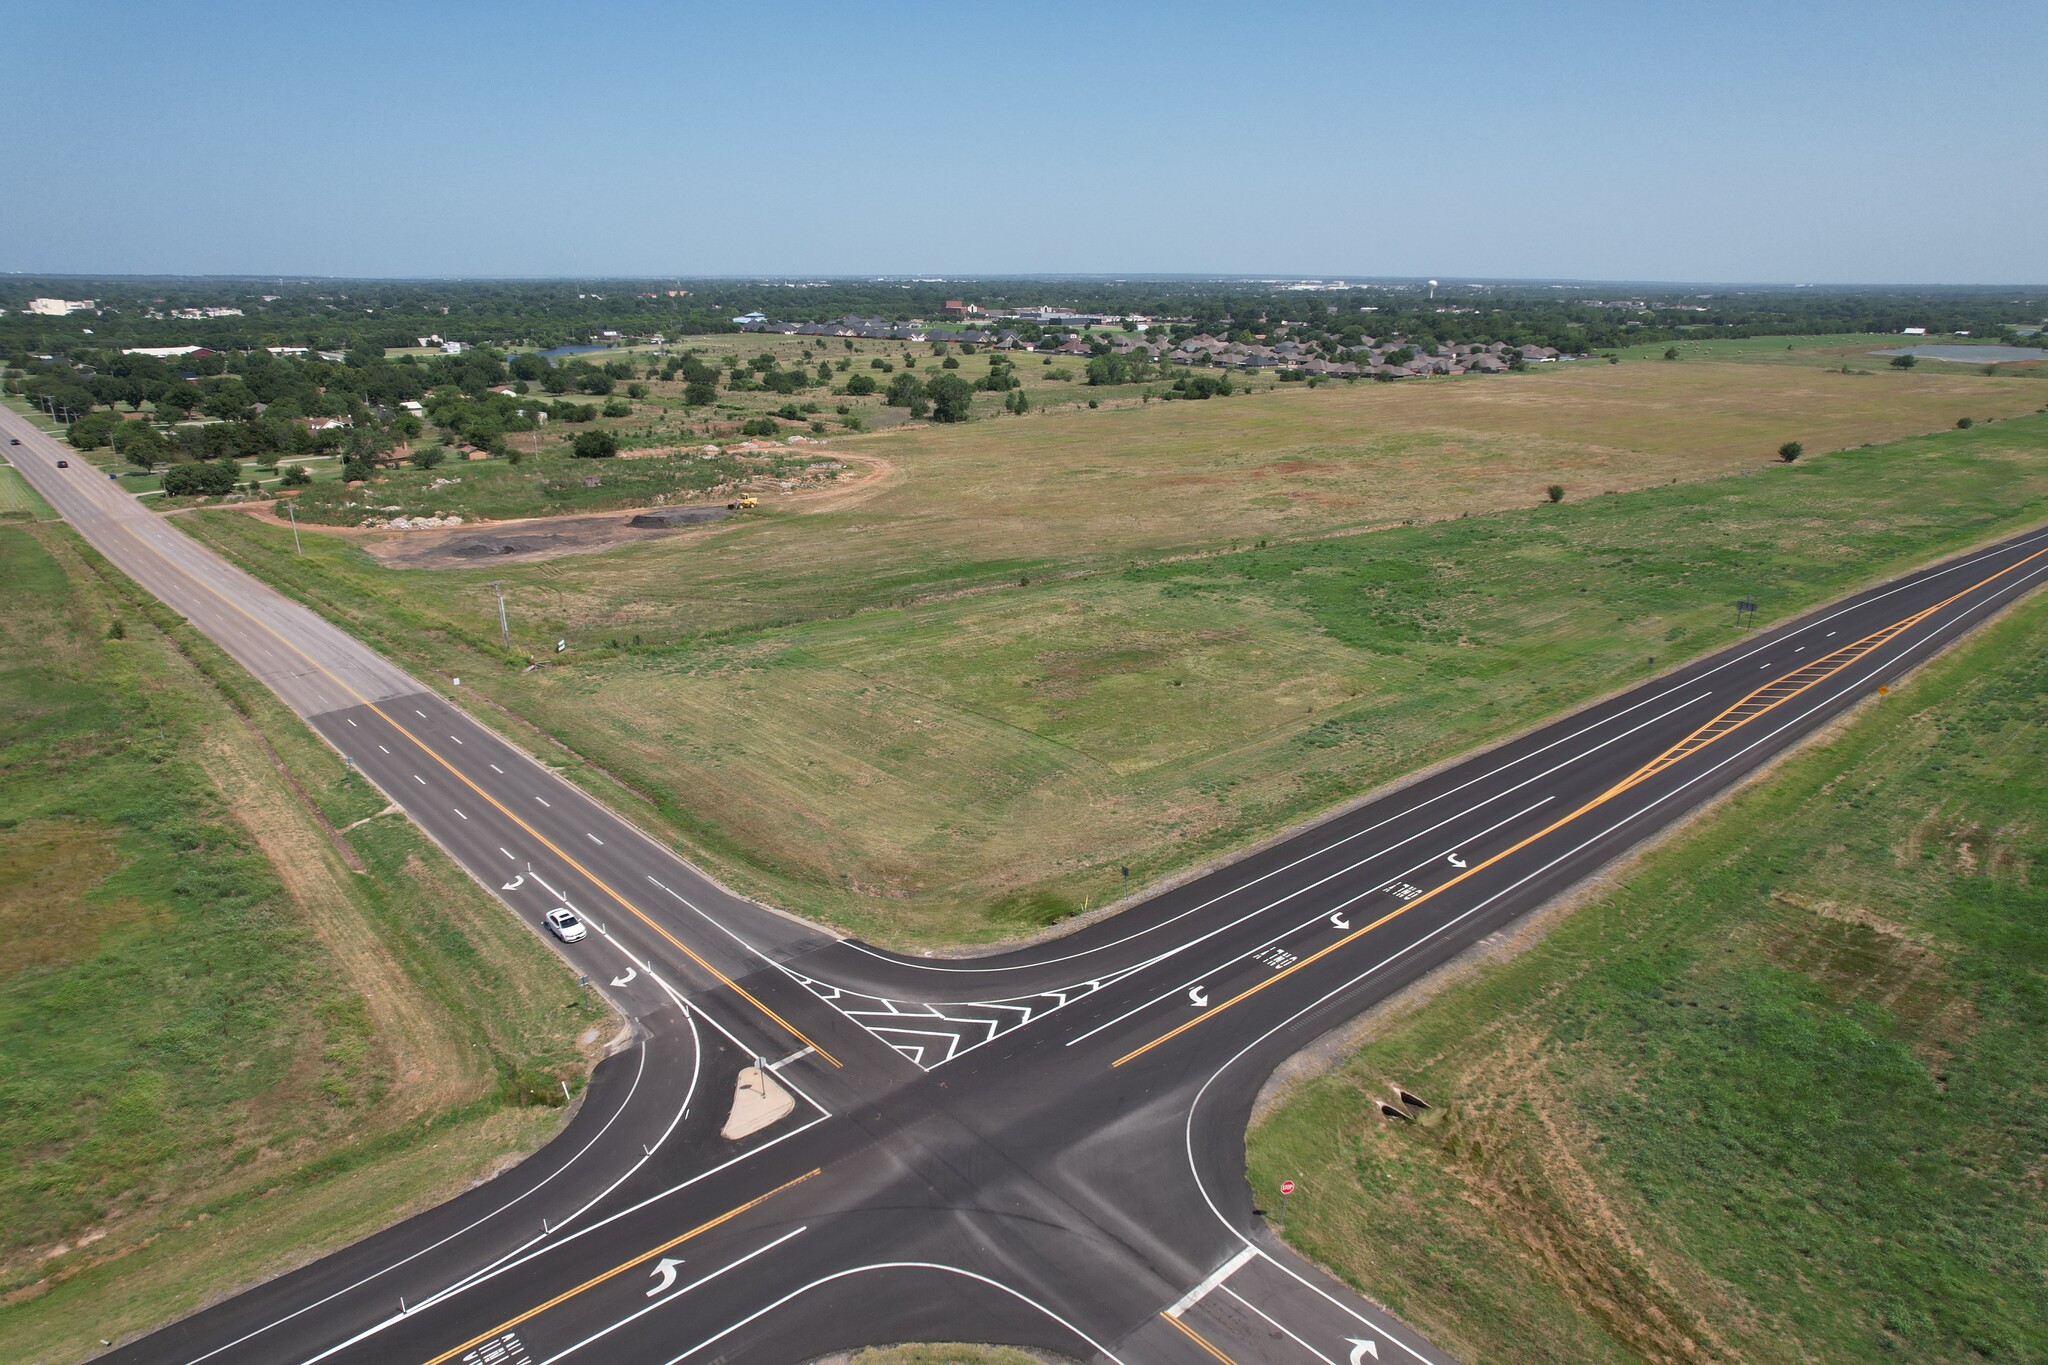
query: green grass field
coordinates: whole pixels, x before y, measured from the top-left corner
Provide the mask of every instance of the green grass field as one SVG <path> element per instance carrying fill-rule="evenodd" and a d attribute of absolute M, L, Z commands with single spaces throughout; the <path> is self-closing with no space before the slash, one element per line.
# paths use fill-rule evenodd
<path fill-rule="evenodd" d="M 1499 406 L 1490 439 L 1394 430 L 1386 408 L 1356 454 L 1326 447 L 1312 460 L 1284 435 L 1358 418 L 1371 394 L 1316 391 L 1043 421 L 1046 445 L 1021 454 L 992 429 L 903 434 L 896 475 L 862 501 L 627 551 L 503 569 L 519 639 L 536 658 L 567 637 L 561 665 L 527 674 L 495 644 L 495 607 L 482 571 L 391 571 L 334 538 L 310 537 L 302 559 L 278 530 L 229 513 L 202 518 L 205 537 L 427 675 L 453 675 L 594 764 L 570 768 L 740 886 L 857 932 L 904 944 L 992 940 L 1059 918 L 1143 883 L 1243 845 L 1417 767 L 1534 721 L 1732 638 L 1729 603 L 1752 592 L 1774 617 L 2048 512 L 2048 419 L 2030 415 L 1767 468 L 1752 453 L 1769 421 L 1756 404 L 1810 394 L 1817 424 L 1834 385 L 1842 423 L 1925 422 L 1925 412 L 2036 397 L 2029 382 L 1965 376 L 1862 413 L 1853 386 L 1891 383 L 1805 370 L 1672 365 L 1630 385 L 1625 364 L 1496 388 L 1447 386 L 1445 402 Z M 1568 458 L 1653 486 L 1533 508 L 1523 489 Z M 1634 452 L 1536 436 L 1569 409 L 1583 431 L 1636 429 Z M 1521 509 L 1403 526 L 1394 512 L 1508 500 Z M 1266 448 L 1246 453 L 1206 423 L 1260 427 Z M 1724 407 L 1713 420 L 1651 407 L 1644 394 Z M 1326 490 L 1346 478 L 1372 489 L 1346 504 Z M 1269 524 L 1294 533 L 1261 550 L 1248 533 Z M 1110 418 L 1135 425 L 1077 451 Z M 1788 375 L 1785 388 L 1744 377 Z"/>
<path fill-rule="evenodd" d="M 383 802 L 238 668 L 82 546 L 66 527 L 0 518 L 0 766 L 0 925 L 9 944 L 0 990 L 0 1359 L 79 1360 L 99 1341 L 152 1325 L 461 1189 L 494 1161 L 532 1147 L 556 1127 L 561 1111 L 525 1101 L 559 1095 L 556 1077 L 579 1083 L 605 1017 L 554 958 L 397 816 L 375 817 Z M 340 826 L 368 819 L 337 849 L 321 821 Z"/>
<path fill-rule="evenodd" d="M 1252 1132 L 1249 1176 L 1270 1210 L 1278 1180 L 1300 1182 L 1285 1208 L 1285 1236 L 1470 1362 L 2048 1360 L 2048 1204 L 2042 1186 L 2048 1139 L 2048 896 L 2040 872 L 2048 857 L 2048 598 L 2038 595 L 1689 832 L 1653 852 L 1516 960 L 1481 968 L 1375 1034 L 1331 1073 L 1300 1086 Z M 1419 1124 L 1388 1123 L 1377 1110 L 1398 1084 L 1434 1105 Z"/>

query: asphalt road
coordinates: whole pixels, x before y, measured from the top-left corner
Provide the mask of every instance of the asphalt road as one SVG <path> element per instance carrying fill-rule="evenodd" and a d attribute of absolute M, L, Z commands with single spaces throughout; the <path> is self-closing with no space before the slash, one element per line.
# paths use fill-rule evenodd
<path fill-rule="evenodd" d="M 879 952 L 728 894 L 670 851 L 462 712 L 457 687 L 428 687 L 184 536 L 86 466 L 5 412 L 13 462 L 103 553 L 246 664 L 535 931 L 548 908 L 572 905 L 594 931 L 562 954 L 636 1024 L 635 1044 L 603 1063 L 564 1134 L 525 1164 L 442 1207 L 114 1351 L 122 1361 L 786 1362 L 870 1344 L 924 1339 L 1012 1342 L 1087 1360 L 1298 1365 L 1446 1359 L 1414 1332 L 1283 1249 L 1259 1215 L 1279 1194 L 1247 1187 L 1241 1139 L 1256 1090 L 1277 1063 L 1536 907 L 1942 647 L 2048 576 L 2046 528 L 1855 595 L 1455 765 L 1063 938 L 1000 957 L 930 962 Z M 737 1143 L 719 1136 L 739 1068 L 759 1058 L 797 1098 L 790 1118 Z"/>

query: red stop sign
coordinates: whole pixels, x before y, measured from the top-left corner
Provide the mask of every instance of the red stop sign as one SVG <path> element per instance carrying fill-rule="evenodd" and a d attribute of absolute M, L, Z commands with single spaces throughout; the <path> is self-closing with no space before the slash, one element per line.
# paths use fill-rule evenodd
<path fill-rule="evenodd" d="M 1281 1183 L 1280 1189 L 1283 1196 L 1289 1196 L 1294 1192 L 1295 1184 L 1294 1180 L 1288 1179 Z"/>

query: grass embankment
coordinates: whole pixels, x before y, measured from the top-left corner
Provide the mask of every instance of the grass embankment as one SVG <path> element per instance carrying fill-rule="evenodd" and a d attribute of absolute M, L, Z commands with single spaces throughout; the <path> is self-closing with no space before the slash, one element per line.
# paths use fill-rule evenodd
<path fill-rule="evenodd" d="M 557 1077 L 579 1080 L 603 1016 L 556 960 L 397 816 L 244 673 L 81 545 L 66 527 L 0 518 L 0 808 L 0 930 L 10 947 L 0 971 L 0 1359 L 75 1360 L 116 1339 L 460 1190 L 491 1164 L 539 1143 L 559 1122 Z M 341 840 L 330 828 L 367 820 Z"/>
<path fill-rule="evenodd" d="M 864 934 L 904 943 L 985 941 L 1069 914 L 1132 886 L 1222 853 L 1420 766 L 1619 686 L 1734 638 L 1731 603 L 1755 593 L 1768 620 L 1977 539 L 2048 517 L 2048 417 L 2026 417 L 1724 478 L 1520 511 L 1188 559 L 706 639 L 678 638 L 677 587 L 649 584 L 629 556 L 530 569 L 514 608 L 550 602 L 549 633 L 582 609 L 563 584 L 598 586 L 606 565 L 643 586 L 645 622 L 593 640 L 572 629 L 569 665 L 522 675 L 493 653 L 494 608 L 482 585 L 380 569 L 354 549 L 325 542 L 301 561 L 281 552 L 274 529 L 219 515 L 206 528 L 223 546 L 426 673 L 442 672 L 548 731 L 655 802 L 653 811 L 586 768 L 569 769 L 744 888 Z M 760 529 L 795 539 L 808 519 L 788 518 Z M 660 559 L 680 576 L 721 557 Z"/>
<path fill-rule="evenodd" d="M 1330 1075 L 1303 1085 L 1252 1132 L 1251 1180 L 1266 1195 L 1285 1177 L 1300 1182 L 1285 1211 L 1287 1237 L 1471 1362 L 2048 1360 L 2048 1205 L 2042 1184 L 2048 1139 L 2048 884 L 2047 598 L 2038 596 L 1677 841 L 1657 850 L 1517 960 L 1486 968 L 1394 1023 Z M 1419 1124 L 1389 1123 L 1377 1110 L 1400 1084 L 1435 1105 Z"/>

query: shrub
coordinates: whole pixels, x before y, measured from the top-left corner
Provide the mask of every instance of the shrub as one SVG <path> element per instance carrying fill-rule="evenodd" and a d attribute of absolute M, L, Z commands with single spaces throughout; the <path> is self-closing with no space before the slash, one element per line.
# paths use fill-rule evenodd
<path fill-rule="evenodd" d="M 443 463 L 446 457 L 446 451 L 444 446 L 436 444 L 423 447 L 413 455 L 412 462 L 415 468 L 430 471 Z"/>
<path fill-rule="evenodd" d="M 779 434 L 780 428 L 775 418 L 764 416 L 746 421 L 740 429 L 743 435 L 751 437 L 772 437 Z"/>
<path fill-rule="evenodd" d="M 853 374 L 848 378 L 845 388 L 846 394 L 854 396 L 864 396 L 874 394 L 878 388 L 876 381 L 868 374 Z"/>
<path fill-rule="evenodd" d="M 1565 496 L 1566 490 L 1562 484 L 1553 484 L 1548 486 L 1546 491 L 1549 502 L 1553 504 L 1561 502 Z"/>
<path fill-rule="evenodd" d="M 585 459 L 609 458 L 617 455 L 619 448 L 618 439 L 614 433 L 604 430 L 588 430 L 577 434 L 572 447 L 573 457 Z"/>
<path fill-rule="evenodd" d="M 299 464 L 295 464 L 286 468 L 281 479 L 282 486 L 295 488 L 309 486 L 313 478 L 304 466 Z"/>
<path fill-rule="evenodd" d="M 1970 417 L 1966 416 L 1957 420 L 1956 425 L 1957 429 L 1967 429 L 1974 425 L 1974 419 Z"/>
<path fill-rule="evenodd" d="M 630 416 L 632 412 L 631 402 L 623 398 L 614 397 L 607 400 L 604 404 L 602 410 L 603 415 L 608 418 L 621 418 Z"/>
<path fill-rule="evenodd" d="M 1788 441 L 1779 447 L 1777 453 L 1780 460 L 1788 464 L 1798 460 L 1803 453 L 1803 444 L 1797 441 Z"/>
<path fill-rule="evenodd" d="M 1917 363 L 1917 357 L 1909 354 L 1893 357 L 1890 363 L 1893 368 L 1904 370 L 1912 369 Z"/>
<path fill-rule="evenodd" d="M 685 388 L 684 400 L 687 406 L 705 406 L 715 403 L 717 394 L 715 382 L 698 380 L 688 382 Z"/>
<path fill-rule="evenodd" d="M 640 381 L 627 384 L 627 396 L 632 399 L 639 400 L 647 398 L 649 393 L 648 386 Z"/>

